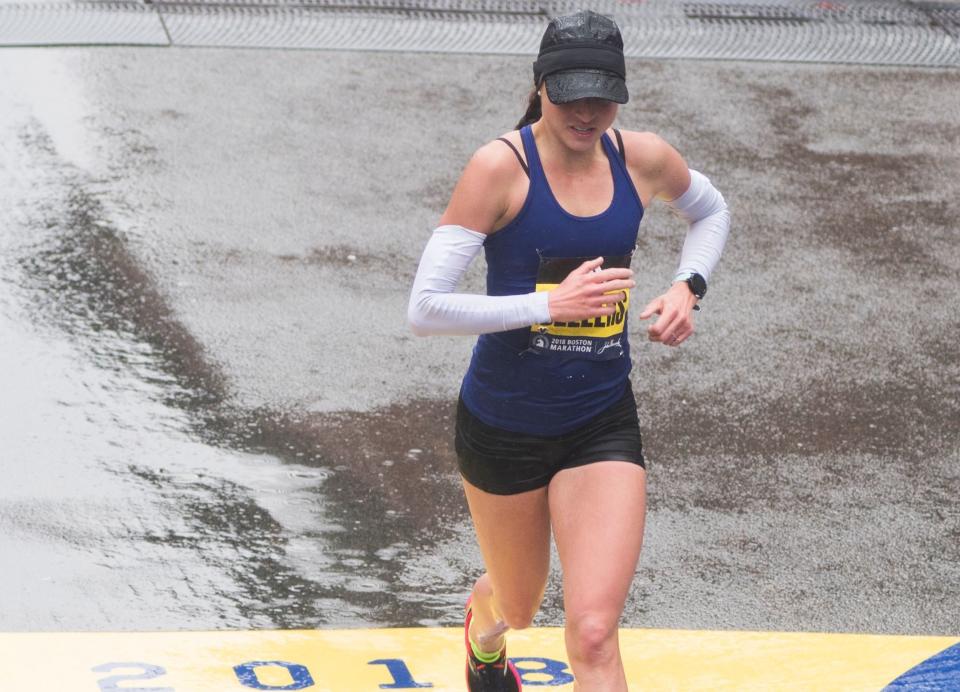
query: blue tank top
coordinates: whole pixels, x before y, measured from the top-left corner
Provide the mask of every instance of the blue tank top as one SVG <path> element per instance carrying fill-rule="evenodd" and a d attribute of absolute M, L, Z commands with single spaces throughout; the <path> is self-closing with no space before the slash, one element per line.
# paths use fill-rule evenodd
<path fill-rule="evenodd" d="M 557 435 L 572 430 L 612 405 L 624 392 L 631 367 L 627 328 L 628 300 L 618 305 L 616 315 L 573 323 L 556 323 L 482 335 L 478 339 L 460 392 L 465 405 L 481 422 L 506 430 L 535 435 Z M 566 212 L 555 199 L 546 178 L 529 125 L 520 131 L 529 169 L 529 190 L 520 213 L 502 229 L 488 236 L 484 244 L 488 295 L 514 295 L 552 288 L 584 260 L 604 256 L 604 267 L 629 266 L 644 209 L 626 167 L 606 133 L 601 139 L 612 173 L 615 194 L 608 209 L 594 216 L 579 217 Z"/>

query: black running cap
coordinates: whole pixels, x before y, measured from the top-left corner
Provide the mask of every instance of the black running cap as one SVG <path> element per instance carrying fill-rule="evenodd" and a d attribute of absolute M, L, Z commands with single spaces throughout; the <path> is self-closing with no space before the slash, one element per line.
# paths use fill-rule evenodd
<path fill-rule="evenodd" d="M 561 104 L 588 97 L 605 99 L 622 104 L 627 102 L 629 97 L 625 81 L 625 65 L 622 36 L 618 27 L 612 19 L 589 10 L 554 18 L 548 25 L 543 35 L 537 60 L 533 64 L 535 84 L 540 85 L 542 80 L 546 82 L 547 94 L 552 103 Z"/>

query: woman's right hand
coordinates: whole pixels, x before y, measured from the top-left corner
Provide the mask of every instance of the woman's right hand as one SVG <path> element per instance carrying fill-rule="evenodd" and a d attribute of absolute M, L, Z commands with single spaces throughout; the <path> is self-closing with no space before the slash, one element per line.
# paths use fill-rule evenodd
<path fill-rule="evenodd" d="M 604 258 L 599 257 L 585 262 L 575 269 L 555 288 L 549 291 L 548 302 L 551 320 L 555 322 L 567 322 L 614 314 L 617 308 L 617 303 L 626 300 L 624 290 L 635 287 L 631 270 L 627 268 L 600 269 Z"/>

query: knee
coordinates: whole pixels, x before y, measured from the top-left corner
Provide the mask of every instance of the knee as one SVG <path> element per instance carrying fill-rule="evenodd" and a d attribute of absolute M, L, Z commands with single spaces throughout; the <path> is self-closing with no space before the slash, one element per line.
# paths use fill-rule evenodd
<path fill-rule="evenodd" d="M 492 604 L 497 620 L 508 628 L 517 630 L 529 628 L 539 608 L 545 586 L 541 588 L 538 594 L 517 593 L 509 595 L 500 590 L 494 589 L 488 574 L 484 574 L 474 585 L 474 596 L 486 599 L 492 599 Z"/>
<path fill-rule="evenodd" d="M 537 612 L 539 607 L 539 603 L 530 604 L 517 602 L 510 604 L 498 604 L 501 616 L 503 621 L 510 629 L 517 630 L 521 630 L 530 627 Z"/>
<path fill-rule="evenodd" d="M 617 639 L 618 621 L 617 617 L 611 617 L 596 613 L 589 613 L 568 618 L 565 635 L 569 654 L 578 661 L 590 666 L 606 664 L 618 655 L 618 643 Z"/>

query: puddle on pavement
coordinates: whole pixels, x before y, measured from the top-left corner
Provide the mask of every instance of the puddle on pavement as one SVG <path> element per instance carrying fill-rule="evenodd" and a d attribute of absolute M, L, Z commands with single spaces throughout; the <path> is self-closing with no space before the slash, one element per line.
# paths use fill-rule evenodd
<path fill-rule="evenodd" d="M 20 567 L 0 579 L 9 592 L 26 592 L 39 573 L 49 572 L 43 598 L 54 615 L 8 615 L 3 626 L 14 629 L 245 628 L 309 628 L 321 626 L 407 626 L 459 622 L 463 600 L 478 564 L 450 449 L 452 402 L 415 401 L 368 413 L 299 415 L 288 411 L 242 410 L 231 401 L 225 376 L 178 319 L 83 175 L 60 162 L 38 126 L 21 131 L 20 144 L 42 170 L 23 186 L 41 186 L 43 195 L 24 189 L 6 196 L 19 205 L 6 229 L 2 313 L 6 334 L 4 363 L 24 377 L 8 389 L 8 405 L 30 409 L 20 419 L 30 434 L 9 427 L 8 458 L 28 459 L 46 478 L 22 478 L 17 498 L 0 496 L 0 521 L 14 529 L 11 548 L 26 552 Z M 81 580 L 58 566 L 57 554 L 97 568 Z M 35 505 L 39 493 L 51 495 L 51 506 L 76 510 L 50 514 Z"/>

